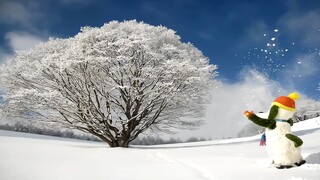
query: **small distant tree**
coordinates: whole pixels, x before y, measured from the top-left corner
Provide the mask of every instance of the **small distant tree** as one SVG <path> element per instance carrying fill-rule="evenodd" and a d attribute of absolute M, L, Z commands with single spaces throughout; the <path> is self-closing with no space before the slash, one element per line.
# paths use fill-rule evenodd
<path fill-rule="evenodd" d="M 199 50 L 189 43 L 182 43 L 174 31 L 162 26 L 154 26 L 134 21 L 117 22 L 113 21 L 99 28 L 85 27 L 76 36 L 65 39 L 51 39 L 47 42 L 38 46 L 32 50 L 17 53 L 16 57 L 1 67 L 1 79 L 6 86 L 6 99 L 5 112 L 10 115 L 17 115 L 36 119 L 43 122 L 57 124 L 90 133 L 98 137 L 112 147 L 125 147 L 141 133 L 149 129 L 169 132 L 173 128 L 192 128 L 199 125 L 200 121 L 194 118 L 203 115 L 208 97 L 208 89 L 215 75 L 216 65 L 210 65 L 208 60 Z"/>

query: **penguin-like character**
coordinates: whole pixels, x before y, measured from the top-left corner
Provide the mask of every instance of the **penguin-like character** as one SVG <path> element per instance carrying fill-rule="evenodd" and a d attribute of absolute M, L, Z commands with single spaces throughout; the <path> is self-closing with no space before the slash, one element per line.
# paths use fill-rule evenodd
<path fill-rule="evenodd" d="M 266 148 L 269 155 L 272 159 L 274 164 L 278 169 L 289 168 L 296 166 L 300 166 L 306 162 L 301 155 L 301 146 L 303 142 L 300 138 L 292 134 L 291 127 L 293 124 L 292 118 L 294 114 L 295 110 L 295 100 L 299 99 L 298 93 L 294 92 L 286 96 L 281 96 L 274 100 L 268 113 L 268 118 L 266 119 L 258 116 L 252 112 L 246 111 L 244 113 L 252 122 L 258 125 L 266 128 L 265 134 L 266 136 Z"/>

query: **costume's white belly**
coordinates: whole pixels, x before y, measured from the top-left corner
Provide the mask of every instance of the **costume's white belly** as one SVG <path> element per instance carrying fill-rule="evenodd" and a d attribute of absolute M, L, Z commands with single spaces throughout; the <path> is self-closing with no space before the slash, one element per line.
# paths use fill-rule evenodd
<path fill-rule="evenodd" d="M 270 155 L 276 165 L 293 165 L 294 163 L 298 163 L 302 160 L 301 151 L 300 147 L 296 148 L 293 141 L 289 140 L 285 135 L 287 134 L 291 134 L 291 127 L 289 123 L 285 122 L 277 122 L 276 127 L 275 129 L 271 130 L 267 128 L 265 134 L 266 132 L 266 146 L 268 154 Z"/>

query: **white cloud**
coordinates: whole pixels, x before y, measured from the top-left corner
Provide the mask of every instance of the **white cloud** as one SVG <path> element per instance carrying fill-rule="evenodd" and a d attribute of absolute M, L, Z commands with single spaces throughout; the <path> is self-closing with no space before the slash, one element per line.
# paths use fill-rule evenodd
<path fill-rule="evenodd" d="M 318 45 L 320 40 L 319 27 L 320 29 L 320 9 L 316 9 L 312 11 L 304 12 L 299 11 L 299 7 L 294 5 L 289 5 L 288 7 L 288 11 L 284 16 L 280 18 L 278 22 L 279 26 L 281 26 L 287 29 L 289 34 L 293 35 L 298 38 L 301 43 L 305 45 Z"/>
<path fill-rule="evenodd" d="M 231 84 L 229 83 L 221 83 L 221 86 L 212 90 L 212 103 L 208 107 L 205 119 L 206 123 L 199 130 L 193 131 L 186 131 L 180 132 L 178 136 L 185 138 L 194 136 L 198 137 L 200 136 L 208 138 L 209 137 L 216 139 L 231 137 L 235 137 L 240 129 L 247 124 L 251 123 L 242 113 L 247 110 L 252 110 L 257 113 L 260 112 L 267 112 L 271 106 L 271 102 L 279 96 L 283 95 L 287 95 L 295 89 L 285 89 L 277 82 L 269 79 L 261 73 L 250 69 L 244 69 L 240 75 L 241 79 L 239 82 Z"/>
<path fill-rule="evenodd" d="M 320 62 L 319 60 L 320 56 L 313 53 L 311 54 L 302 54 L 296 57 L 292 64 L 287 67 L 280 75 L 280 77 L 283 77 L 284 81 L 285 82 L 286 82 L 288 86 L 293 87 L 295 87 L 295 83 L 297 85 L 302 83 L 308 79 L 315 77 L 318 77 L 318 75 L 320 71 Z"/>
<path fill-rule="evenodd" d="M 314 54 L 306 54 L 302 55 L 297 58 L 296 59 L 292 68 L 288 68 L 287 72 L 291 74 L 292 75 L 300 75 L 307 76 L 314 75 L 318 72 L 320 68 L 319 65 L 320 65 L 319 62 Z"/>
<path fill-rule="evenodd" d="M 5 41 L 6 39 L 8 43 L 12 50 L 16 51 L 27 50 L 34 47 L 38 44 L 45 41 L 45 39 L 36 35 L 31 34 L 27 32 L 19 31 L 21 32 L 10 32 L 5 35 Z"/>
<path fill-rule="evenodd" d="M 311 11 L 305 14 L 298 14 L 290 13 L 285 16 L 284 17 L 283 21 L 286 22 L 287 27 L 293 31 L 303 31 L 306 29 L 315 29 L 319 28 L 319 23 L 317 23 L 319 19 L 320 15 L 319 13 L 314 11 Z"/>
<path fill-rule="evenodd" d="M 41 20 L 45 19 L 45 14 L 41 12 L 41 7 L 39 3 L 35 1 L 18 1 L 12 0 L 14 1 L 4 1 L 1 5 L 2 7 L 0 13 L 0 22 L 10 25 L 14 25 L 28 30 L 31 31 L 39 31 L 36 27 L 36 23 Z"/>
<path fill-rule="evenodd" d="M 0 12 L 0 20 L 1 22 L 10 23 L 20 23 L 24 24 L 29 22 L 31 18 L 31 14 L 22 4 L 12 1 L 6 1 L 2 3 L 2 7 L 3 7 Z"/>
<path fill-rule="evenodd" d="M 51 22 L 47 20 L 48 16 L 43 10 L 43 5 L 47 4 L 46 0 L 42 1 L 32 0 L 26 1 L 14 0 L 9 1 L 5 1 L 1 3 L 0 18 L 0 23 L 6 24 L 8 28 L 15 29 L 9 31 L 5 33 L 3 38 L 7 41 L 5 46 L 12 49 L 5 52 L 25 50 L 32 48 L 41 42 L 43 42 L 49 37 L 48 33 L 46 29 L 40 27 L 46 25 Z M 6 55 L 2 55 L 2 60 L 4 56 L 8 56 Z"/>

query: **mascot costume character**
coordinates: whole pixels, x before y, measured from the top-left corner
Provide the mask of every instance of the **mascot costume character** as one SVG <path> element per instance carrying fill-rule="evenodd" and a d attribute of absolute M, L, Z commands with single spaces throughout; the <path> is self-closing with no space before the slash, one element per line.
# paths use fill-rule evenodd
<path fill-rule="evenodd" d="M 303 142 L 300 138 L 292 134 L 291 127 L 293 124 L 292 118 L 294 114 L 295 110 L 295 100 L 299 99 L 298 93 L 294 92 L 286 96 L 281 96 L 274 100 L 268 113 L 268 117 L 266 119 L 258 116 L 251 111 L 244 111 L 245 116 L 254 123 L 258 125 L 266 128 L 265 132 L 266 146 L 267 151 L 270 157 L 272 158 L 274 166 L 279 169 L 289 168 L 297 166 L 300 166 L 306 162 L 301 155 L 301 146 Z"/>

